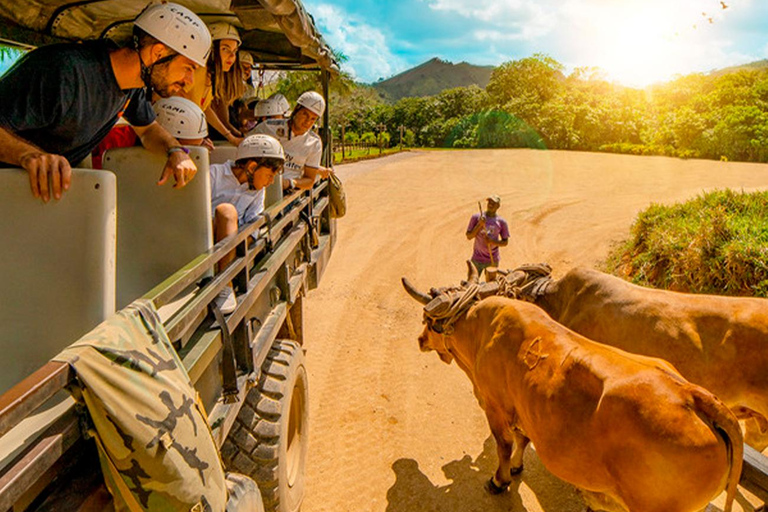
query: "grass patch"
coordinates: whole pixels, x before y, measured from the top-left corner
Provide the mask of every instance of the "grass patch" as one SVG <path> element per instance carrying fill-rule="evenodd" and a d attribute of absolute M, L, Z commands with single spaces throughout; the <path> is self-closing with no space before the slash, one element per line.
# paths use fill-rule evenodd
<path fill-rule="evenodd" d="M 686 292 L 727 295 L 768 297 L 768 192 L 744 193 L 727 189 L 701 195 L 690 201 L 669 206 L 654 204 L 639 214 L 631 229 L 630 238 L 612 251 L 606 263 L 607 270 L 640 285 Z"/>
<path fill-rule="evenodd" d="M 390 154 L 397 153 L 401 151 L 398 147 L 383 149 L 380 156 L 378 148 L 373 148 L 369 150 L 365 149 L 358 149 L 350 151 L 346 151 L 344 160 L 341 159 L 341 151 L 334 152 L 334 164 L 347 163 L 351 163 L 356 161 L 377 158 L 381 156 L 386 156 Z M 402 151 L 406 151 L 409 149 L 405 149 Z"/>

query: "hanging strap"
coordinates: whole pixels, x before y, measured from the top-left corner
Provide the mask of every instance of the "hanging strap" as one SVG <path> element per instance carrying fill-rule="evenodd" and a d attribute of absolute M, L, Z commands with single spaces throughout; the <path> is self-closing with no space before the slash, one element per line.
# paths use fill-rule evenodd
<path fill-rule="evenodd" d="M 209 308 L 212 312 L 217 322 L 221 328 L 223 349 L 222 359 L 223 395 L 224 403 L 229 404 L 239 402 L 239 393 L 236 370 L 236 362 L 232 338 L 226 321 L 223 314 L 218 306 L 214 302 L 210 302 Z"/>

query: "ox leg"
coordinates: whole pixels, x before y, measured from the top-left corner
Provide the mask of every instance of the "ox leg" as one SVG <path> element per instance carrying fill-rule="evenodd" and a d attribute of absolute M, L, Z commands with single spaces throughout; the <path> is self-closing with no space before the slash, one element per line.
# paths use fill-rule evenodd
<path fill-rule="evenodd" d="M 528 440 L 518 432 L 509 430 L 504 421 L 497 421 L 489 416 L 489 422 L 497 447 L 497 453 L 499 462 L 498 469 L 488 483 L 486 488 L 492 494 L 498 494 L 505 491 L 509 486 L 513 475 L 519 473 L 522 469 L 522 455 Z M 515 445 L 515 465 L 513 470 L 512 450 L 514 441 Z"/>
<path fill-rule="evenodd" d="M 515 447 L 510 462 L 510 475 L 513 476 L 522 472 L 523 468 L 523 458 L 525 450 L 530 441 L 525 435 L 518 431 L 514 431 L 512 435 Z"/>

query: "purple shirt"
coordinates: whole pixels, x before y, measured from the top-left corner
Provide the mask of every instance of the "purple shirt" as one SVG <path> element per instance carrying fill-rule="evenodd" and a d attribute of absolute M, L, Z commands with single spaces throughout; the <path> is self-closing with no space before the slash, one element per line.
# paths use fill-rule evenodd
<path fill-rule="evenodd" d="M 491 258 L 486 239 L 497 241 L 505 240 L 509 238 L 509 232 L 507 222 L 499 216 L 493 217 L 486 217 L 485 227 L 478 232 L 474 240 L 474 247 L 472 260 L 481 263 L 491 263 Z M 480 217 L 479 213 L 472 215 L 466 232 L 472 231 L 478 223 Z M 500 260 L 498 247 L 493 247 L 493 263 L 497 266 Z"/>

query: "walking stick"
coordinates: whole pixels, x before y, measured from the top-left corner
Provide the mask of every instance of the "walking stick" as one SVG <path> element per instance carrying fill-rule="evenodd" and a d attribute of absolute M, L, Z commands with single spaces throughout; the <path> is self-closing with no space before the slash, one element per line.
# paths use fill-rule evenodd
<path fill-rule="evenodd" d="M 487 229 L 483 229 L 486 235 L 485 241 L 486 239 L 486 247 L 489 253 L 490 259 L 490 265 L 491 267 L 495 267 L 494 259 L 493 255 L 492 248 L 489 243 L 488 234 L 488 233 Z M 478 201 L 478 205 L 481 217 L 483 216 L 483 212 L 482 208 L 481 203 L 482 202 Z"/>

